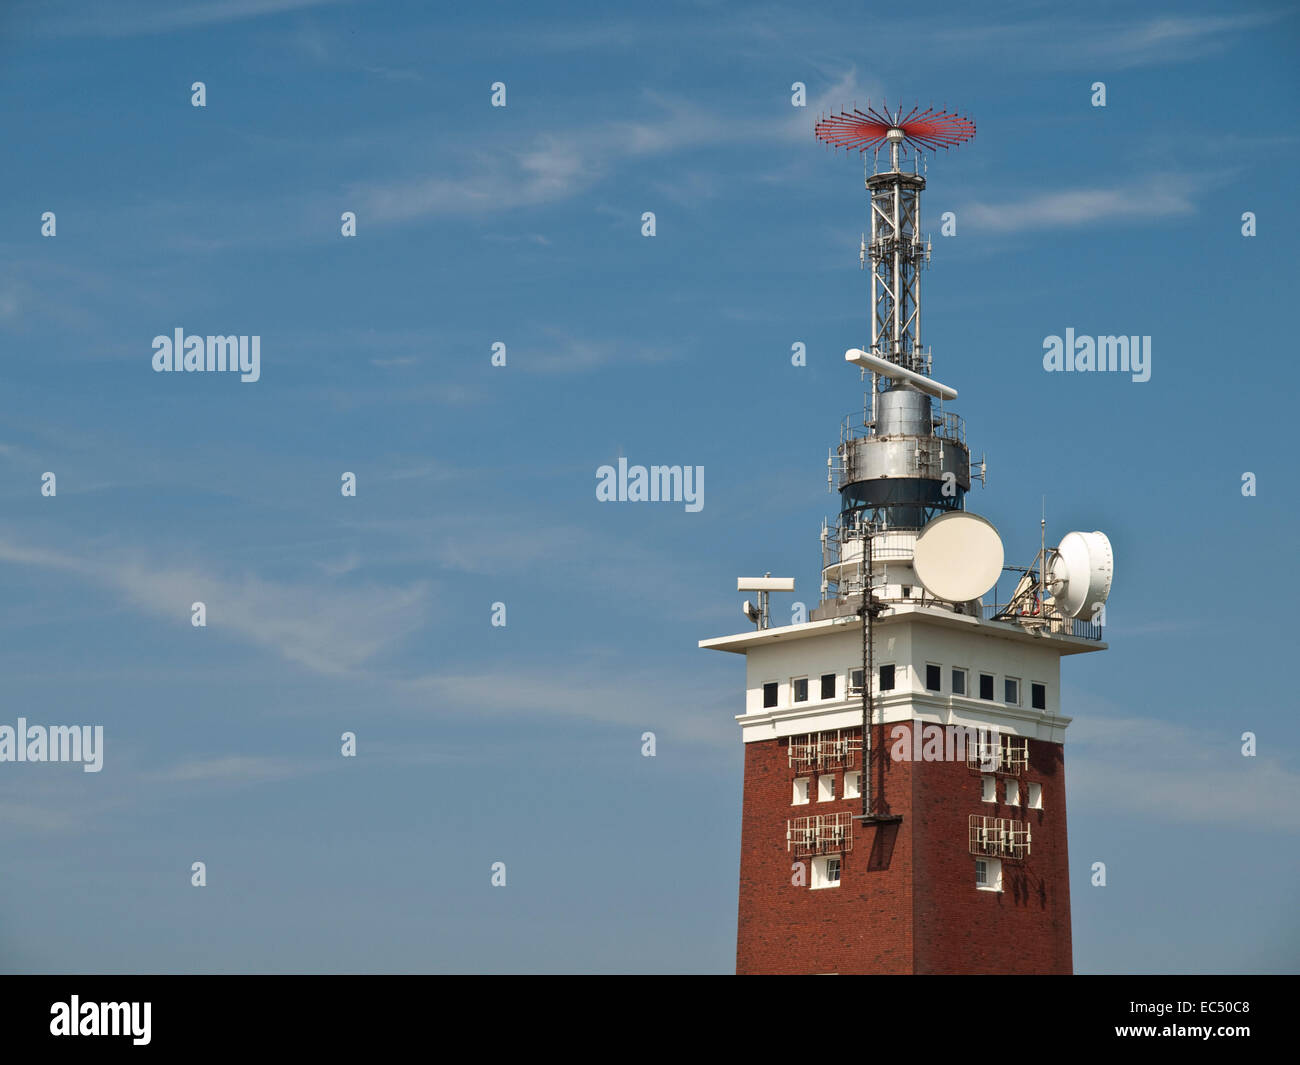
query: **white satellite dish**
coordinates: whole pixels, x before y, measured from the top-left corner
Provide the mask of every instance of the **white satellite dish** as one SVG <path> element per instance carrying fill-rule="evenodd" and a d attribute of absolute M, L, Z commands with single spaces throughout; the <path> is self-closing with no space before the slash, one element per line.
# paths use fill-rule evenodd
<path fill-rule="evenodd" d="M 923 528 L 915 543 L 912 565 L 918 579 L 931 595 L 950 602 L 963 603 L 977 599 L 994 586 L 1003 568 L 1004 550 L 999 534 L 991 522 L 977 515 L 965 512 L 951 512 L 934 519 Z"/>
<path fill-rule="evenodd" d="M 1061 541 L 1047 577 L 1047 584 L 1058 609 L 1067 617 L 1077 617 L 1084 613 L 1090 615 L 1095 607 L 1105 603 L 1111 589 L 1113 577 L 1113 552 L 1108 538 L 1101 531 L 1085 532 L 1074 531 L 1067 534 Z"/>

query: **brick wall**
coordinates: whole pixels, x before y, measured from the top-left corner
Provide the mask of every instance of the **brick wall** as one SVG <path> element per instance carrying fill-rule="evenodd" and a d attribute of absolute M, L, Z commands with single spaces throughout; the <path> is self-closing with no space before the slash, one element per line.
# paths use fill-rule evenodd
<path fill-rule="evenodd" d="M 810 885 L 812 860 L 786 851 L 786 824 L 791 818 L 844 811 L 861 813 L 861 798 L 842 799 L 844 770 L 834 770 L 836 800 L 816 802 L 816 772 L 797 773 L 789 767 L 785 739 L 746 743 L 737 950 L 738 974 L 859 973 L 1070 973 L 1071 961 L 1063 753 L 1061 745 L 1030 740 L 1029 768 L 1019 774 L 1021 806 L 1005 805 L 1002 777 L 998 778 L 998 803 L 983 803 L 980 776 L 961 762 L 886 761 L 873 763 L 874 793 L 888 811 L 904 816 L 900 824 L 869 826 L 853 823 L 853 849 L 843 854 L 840 887 L 819 889 L 792 886 L 793 862 L 803 861 Z M 971 813 L 1028 820 L 1033 832 L 1032 854 L 1021 864 L 1003 859 L 1003 893 L 976 890 L 974 859 L 968 849 L 968 817 Z M 812 802 L 791 805 L 792 781 L 803 775 L 812 777 Z M 1028 782 L 1043 784 L 1043 810 L 1027 810 Z M 877 742 L 894 735 L 892 725 L 876 727 Z"/>

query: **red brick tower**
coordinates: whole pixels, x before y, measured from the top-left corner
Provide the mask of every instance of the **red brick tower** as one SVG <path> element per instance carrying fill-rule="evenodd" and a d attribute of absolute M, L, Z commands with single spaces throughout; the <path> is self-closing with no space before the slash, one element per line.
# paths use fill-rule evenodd
<path fill-rule="evenodd" d="M 972 470 L 962 420 L 942 407 L 958 393 L 930 378 L 930 352 L 920 347 L 920 268 L 929 258 L 929 243 L 918 236 L 923 176 L 899 169 L 900 152 L 960 143 L 974 134 L 974 124 L 956 115 L 866 110 L 819 121 L 816 134 L 828 143 L 868 150 L 888 145 L 890 167 L 866 178 L 870 202 L 872 291 L 871 350 L 850 349 L 845 358 L 870 373 L 871 390 L 860 421 L 846 420 L 837 450 L 841 511 L 834 527 L 824 527 L 821 602 L 806 618 L 797 604 L 794 625 L 770 627 L 766 590 L 781 586 L 770 579 L 741 580 L 741 587 L 763 589 L 761 609 L 746 608 L 757 630 L 703 641 L 700 646 L 746 655 L 746 707 L 740 721 L 745 754 L 737 951 L 737 973 L 1042 973 L 1072 972 L 1063 741 L 1069 718 L 1060 715 L 1060 659 L 1099 649 L 1113 566 L 1110 544 L 1102 533 L 1069 533 L 1057 548 L 1042 547 L 1030 567 L 1005 567 L 1001 540 L 991 524 L 964 509 Z M 1006 602 L 986 601 L 1005 568 L 1018 574 Z"/>

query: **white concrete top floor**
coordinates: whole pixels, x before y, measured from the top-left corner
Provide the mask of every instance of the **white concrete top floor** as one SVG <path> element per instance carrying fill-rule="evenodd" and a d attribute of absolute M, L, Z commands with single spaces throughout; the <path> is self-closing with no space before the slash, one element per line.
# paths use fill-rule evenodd
<path fill-rule="evenodd" d="M 1055 653 L 1062 656 L 1104 650 L 1109 646 L 1104 642 L 1058 633 L 1036 633 L 1013 623 L 980 619 L 970 615 L 957 614 L 944 608 L 917 604 L 895 603 L 876 619 L 877 628 L 909 621 L 921 620 L 970 632 L 981 630 L 983 634 L 1015 641 L 1048 644 L 1056 648 Z M 780 641 L 813 638 L 832 631 L 860 630 L 861 622 L 857 614 L 843 617 L 761 630 L 750 630 L 732 635 L 699 640 L 698 647 L 747 654 L 751 648 Z"/>
<path fill-rule="evenodd" d="M 1011 623 L 992 622 L 934 607 L 902 604 L 878 618 L 874 628 L 875 697 L 879 722 L 916 720 L 994 728 L 1007 733 L 1061 742 L 1070 719 L 1060 714 L 1060 660 L 1063 656 L 1105 649 L 1105 643 L 1059 634 L 1035 635 Z M 746 654 L 745 714 L 739 715 L 745 742 L 820 730 L 853 727 L 861 722 L 861 699 L 850 690 L 854 673 L 862 669 L 861 621 L 856 615 L 699 641 L 701 647 Z"/>

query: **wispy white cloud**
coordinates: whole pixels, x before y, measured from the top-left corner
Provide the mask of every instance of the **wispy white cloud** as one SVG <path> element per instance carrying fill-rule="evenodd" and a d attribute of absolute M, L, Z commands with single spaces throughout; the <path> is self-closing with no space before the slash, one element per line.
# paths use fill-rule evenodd
<path fill-rule="evenodd" d="M 381 480 L 420 480 L 433 483 L 446 482 L 466 475 L 464 470 L 446 463 L 421 461 L 418 465 L 401 467 L 377 474 Z"/>
<path fill-rule="evenodd" d="M 594 369 L 609 365 L 654 364 L 665 362 L 680 356 L 682 350 L 634 343 L 605 341 L 578 337 L 556 330 L 540 330 L 541 339 L 534 348 L 517 349 L 512 354 L 512 363 L 523 370 L 538 373 L 567 373 Z"/>
<path fill-rule="evenodd" d="M 483 715 L 500 715 L 525 720 L 559 722 L 575 719 L 622 726 L 638 733 L 644 729 L 661 730 L 682 742 L 720 747 L 737 743 L 738 725 L 728 713 L 703 714 L 697 701 L 676 707 L 665 707 L 659 673 L 613 669 L 609 663 L 593 663 L 590 669 L 540 668 L 474 673 L 446 673 L 415 677 L 394 683 L 403 693 L 442 708 L 453 708 L 481 719 Z"/>
<path fill-rule="evenodd" d="M 1141 811 L 1143 818 L 1160 821 L 1293 832 L 1300 831 L 1300 773 L 1264 753 L 1251 757 L 1241 755 L 1241 728 L 1227 728 L 1213 732 L 1149 718 L 1114 716 L 1090 710 L 1076 713 L 1068 732 L 1067 748 L 1071 794 L 1082 795 L 1090 808 L 1126 812 Z"/>
<path fill-rule="evenodd" d="M 56 36 L 128 37 L 180 31 L 269 16 L 327 5 L 346 3 L 351 0 L 205 0 L 201 3 L 177 4 L 162 0 L 119 0 L 111 4 L 41 5 L 33 9 L 40 14 L 34 29 L 43 35 Z"/>
<path fill-rule="evenodd" d="M 1022 15 L 946 19 L 937 25 L 933 18 L 893 17 L 888 13 L 873 13 L 874 27 L 884 38 L 925 40 L 931 56 L 979 61 L 993 55 L 1013 54 L 1020 64 L 1067 66 L 1102 63 L 1121 68 L 1191 61 L 1228 49 L 1244 34 L 1290 16 L 1288 12 L 1242 11 L 1223 15 L 1134 13 L 1124 18 L 1108 18 L 1096 13 L 1078 14 L 1063 9 L 1044 16 L 1032 10 Z M 816 67 L 806 56 L 818 54 L 837 42 L 845 27 L 841 16 L 772 6 L 753 6 L 742 20 L 701 9 L 685 28 L 682 20 L 612 19 L 584 23 L 549 20 L 543 25 L 526 23 L 508 27 L 494 36 L 494 45 L 515 50 L 585 53 L 669 47 L 665 39 L 689 38 L 706 46 L 724 38 L 730 53 L 766 57 L 779 48 L 787 62 Z"/>
<path fill-rule="evenodd" d="M 158 780 L 172 782 L 265 782 L 288 779 L 311 771 L 313 766 L 305 762 L 281 757 L 250 755 L 226 755 L 181 763 L 153 774 Z"/>
<path fill-rule="evenodd" d="M 629 162 L 710 146 L 721 148 L 795 142 L 809 138 L 815 116 L 822 111 L 866 100 L 868 95 L 852 69 L 827 82 L 804 109 L 763 104 L 744 114 L 729 114 L 703 108 L 694 102 L 651 91 L 643 94 L 644 117 L 629 117 L 538 133 L 527 146 L 517 149 L 478 152 L 463 159 L 459 176 L 437 175 L 354 184 L 348 193 L 372 222 L 396 222 L 427 216 L 468 213 L 481 214 L 556 202 L 585 192 Z M 714 179 L 698 168 L 691 177 L 697 195 L 711 196 Z M 691 189 L 677 189 L 676 198 L 689 198 Z"/>
<path fill-rule="evenodd" d="M 1073 189 L 1032 194 L 1019 199 L 1007 199 L 999 202 L 971 201 L 959 206 L 956 212 L 960 223 L 978 229 L 1004 233 L 1040 229 L 1081 227 L 1137 219 L 1153 219 L 1193 214 L 1196 210 L 1193 181 L 1180 175 L 1155 175 L 1132 185 Z"/>
<path fill-rule="evenodd" d="M 1034 14 L 949 19 L 937 26 L 932 18 L 907 18 L 880 22 L 880 32 L 895 38 L 924 37 L 930 58 L 960 64 L 988 64 L 1006 59 L 1018 68 L 1089 71 L 1099 76 L 1107 71 L 1199 61 L 1228 50 L 1241 42 L 1247 34 L 1295 16 L 1289 11 L 1241 11 L 1223 15 L 1134 13 L 1126 17 L 1108 17 L 1094 12 L 1076 13 L 1063 8 L 1046 15 Z M 832 19 L 810 17 L 801 12 L 799 22 L 788 26 L 784 42 L 787 48 L 792 37 L 824 36 L 839 29 Z"/>
<path fill-rule="evenodd" d="M 374 656 L 400 642 L 424 622 L 431 594 L 425 582 L 396 587 L 288 585 L 247 574 L 233 576 L 132 557 L 105 558 L 100 555 L 67 553 L 20 544 L 0 536 L 0 561 L 73 573 L 121 594 L 127 602 L 158 616 L 177 619 L 177 624 L 187 624 L 192 602 L 205 603 L 209 631 L 224 631 L 320 674 L 337 675 L 357 669 Z"/>
<path fill-rule="evenodd" d="M 512 244 L 524 242 L 536 244 L 542 246 L 549 246 L 553 243 L 548 237 L 539 233 L 513 234 L 497 234 L 485 234 L 482 238 L 486 242 Z"/>
<path fill-rule="evenodd" d="M 1159 15 L 1134 21 L 1076 27 L 1080 32 L 1074 36 L 1080 56 L 1106 62 L 1117 68 L 1127 68 L 1171 62 L 1188 62 L 1227 50 L 1243 33 L 1271 24 L 1286 16 L 1281 12 L 1240 12 L 1229 15 Z"/>
<path fill-rule="evenodd" d="M 286 38 L 289 47 L 314 64 L 336 70 L 365 73 L 390 82 L 421 82 L 423 77 L 414 69 L 373 63 L 358 56 L 358 48 L 365 48 L 368 42 L 358 40 L 355 34 L 348 34 L 345 40 L 332 38 L 311 20 L 304 20 L 293 28 Z M 388 54 L 383 51 L 374 54 Z"/>
<path fill-rule="evenodd" d="M 139 748 L 113 745 L 108 772 L 97 774 L 42 772 L 38 774 L 9 774 L 0 779 L 0 827 L 20 834 L 59 832 L 94 832 L 106 816 L 116 816 L 126 809 L 161 809 L 187 800 L 343 770 L 345 761 L 339 755 L 311 757 L 234 753 L 191 758 L 154 767 L 146 763 Z M 419 740 L 385 741 L 361 737 L 359 751 L 365 756 L 358 769 L 384 771 L 387 767 L 433 765 L 480 758 L 478 752 Z"/>

